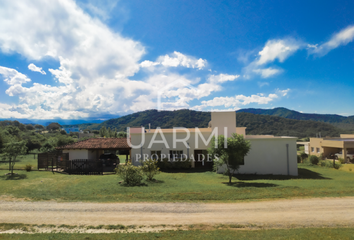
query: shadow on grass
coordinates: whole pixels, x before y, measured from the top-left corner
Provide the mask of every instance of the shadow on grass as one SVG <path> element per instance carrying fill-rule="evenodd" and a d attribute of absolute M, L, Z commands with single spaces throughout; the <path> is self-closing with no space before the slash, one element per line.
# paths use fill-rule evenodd
<path fill-rule="evenodd" d="M 306 169 L 302 168 L 298 168 L 298 176 L 277 175 L 266 175 L 246 174 L 238 174 L 233 177 L 237 178 L 239 180 L 261 180 L 259 179 L 268 180 L 281 180 L 300 179 L 314 179 L 331 180 L 331 178 L 324 177 L 320 174 L 316 172 Z"/>
<path fill-rule="evenodd" d="M 275 187 L 280 186 L 276 184 L 264 183 L 255 183 L 239 182 L 233 182 L 230 184 L 227 182 L 223 182 L 223 184 L 234 187 L 241 188 L 251 187 L 262 188 Z"/>
<path fill-rule="evenodd" d="M 19 180 L 26 179 L 27 177 L 27 175 L 25 174 L 15 174 L 11 175 L 6 175 L 0 176 L 0 179 L 5 180 Z"/>
<path fill-rule="evenodd" d="M 131 185 L 122 183 L 118 185 L 121 185 L 119 186 L 126 187 L 148 187 L 148 184 L 144 183 L 140 183 L 139 185 Z"/>

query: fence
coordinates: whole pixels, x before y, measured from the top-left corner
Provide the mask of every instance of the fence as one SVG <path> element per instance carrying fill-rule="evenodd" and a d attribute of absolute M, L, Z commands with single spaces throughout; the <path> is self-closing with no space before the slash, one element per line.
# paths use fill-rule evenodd
<path fill-rule="evenodd" d="M 67 153 L 62 153 L 62 151 L 52 151 L 54 152 L 40 153 L 38 155 L 38 169 L 43 169 L 43 168 L 47 170 L 51 169 L 53 171 L 58 171 L 59 169 L 62 171 L 66 171 L 68 168 L 69 154 Z"/>
<path fill-rule="evenodd" d="M 69 160 L 69 153 L 63 153 L 60 151 L 53 151 L 55 152 L 42 153 L 38 154 L 38 169 L 44 169 L 53 171 L 58 172 L 65 172 L 71 174 L 88 175 L 92 175 L 103 174 L 103 172 L 113 172 L 115 168 L 117 163 L 105 160 L 101 161 L 100 160 L 78 159 Z"/>

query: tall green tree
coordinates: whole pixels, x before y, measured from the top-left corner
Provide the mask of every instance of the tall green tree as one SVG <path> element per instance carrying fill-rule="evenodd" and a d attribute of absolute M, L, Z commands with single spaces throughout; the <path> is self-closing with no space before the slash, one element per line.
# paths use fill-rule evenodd
<path fill-rule="evenodd" d="M 41 125 L 37 124 L 33 127 L 37 130 L 44 130 L 44 127 Z"/>
<path fill-rule="evenodd" d="M 214 164 L 221 166 L 225 166 L 226 170 L 225 174 L 229 176 L 229 184 L 231 184 L 232 178 L 235 173 L 243 162 L 245 157 L 248 153 L 251 147 L 250 142 L 244 139 L 243 135 L 237 134 L 233 134 L 232 137 L 226 138 L 222 135 L 218 136 L 217 142 L 215 141 L 215 137 L 213 137 L 210 148 L 208 148 L 208 153 L 214 157 Z M 225 145 L 225 141 L 227 141 L 227 145 Z"/>
<path fill-rule="evenodd" d="M 61 127 L 62 126 L 58 123 L 52 122 L 54 123 L 50 123 L 47 127 L 46 126 L 47 130 L 52 131 L 59 130 Z"/>
<path fill-rule="evenodd" d="M 26 145 L 26 141 L 22 141 L 18 142 L 12 142 L 5 144 L 5 146 L 3 150 L 4 154 L 3 155 L 4 160 L 10 161 L 9 162 L 9 171 L 11 171 L 11 175 L 13 175 L 13 169 L 17 159 L 19 155 L 27 154 L 26 153 L 27 148 Z"/>
<path fill-rule="evenodd" d="M 102 126 L 99 133 L 100 135 L 100 137 L 107 137 L 107 131 L 105 126 Z"/>

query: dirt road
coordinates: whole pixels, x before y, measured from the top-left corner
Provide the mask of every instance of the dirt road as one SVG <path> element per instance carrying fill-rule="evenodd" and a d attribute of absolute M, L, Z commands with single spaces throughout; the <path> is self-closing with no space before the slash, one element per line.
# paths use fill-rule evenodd
<path fill-rule="evenodd" d="M 345 197 L 341 198 L 322 198 L 282 200 L 254 202 L 240 203 L 83 203 L 79 202 L 71 203 L 59 203 L 51 201 L 45 202 L 7 201 L 0 201 L 0 222 L 5 223 L 48 224 L 87 225 L 106 225 L 110 224 L 135 225 L 157 225 L 164 224 L 168 225 L 211 224 L 252 224 L 277 227 L 292 226 L 319 226 L 354 225 L 354 197 Z"/>

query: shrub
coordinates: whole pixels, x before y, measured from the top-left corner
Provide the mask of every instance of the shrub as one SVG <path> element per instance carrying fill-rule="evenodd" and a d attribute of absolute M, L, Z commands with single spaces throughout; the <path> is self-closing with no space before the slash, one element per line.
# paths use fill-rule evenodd
<path fill-rule="evenodd" d="M 308 158 L 308 154 L 307 154 L 304 152 L 303 152 L 300 154 L 301 162 L 305 162 L 303 161 Z"/>
<path fill-rule="evenodd" d="M 342 158 L 338 158 L 338 160 L 341 164 L 345 164 L 347 162 Z"/>
<path fill-rule="evenodd" d="M 317 156 L 313 155 L 310 156 L 310 161 L 312 165 L 317 165 L 319 162 L 319 158 Z"/>
<path fill-rule="evenodd" d="M 30 172 L 32 169 L 32 165 L 30 164 L 28 164 L 25 166 L 25 170 L 28 172 Z"/>
<path fill-rule="evenodd" d="M 301 159 L 300 155 L 297 155 L 297 163 L 301 163 Z"/>
<path fill-rule="evenodd" d="M 334 167 L 333 165 L 333 161 L 331 160 L 324 160 L 326 161 L 321 161 L 321 165 L 322 167 L 333 168 L 338 169 L 343 166 L 342 165 L 340 162 L 341 161 L 335 161 Z"/>
<path fill-rule="evenodd" d="M 152 181 L 155 175 L 160 173 L 159 168 L 157 164 L 157 161 L 152 159 L 150 159 L 142 162 L 142 170 L 144 174 L 147 178 L 147 180 Z"/>
<path fill-rule="evenodd" d="M 127 165 L 119 165 L 116 170 L 117 174 L 123 179 L 125 185 L 134 186 L 140 185 L 143 178 L 143 172 L 141 167 L 138 167 L 133 165 L 129 162 L 125 164 Z"/>

